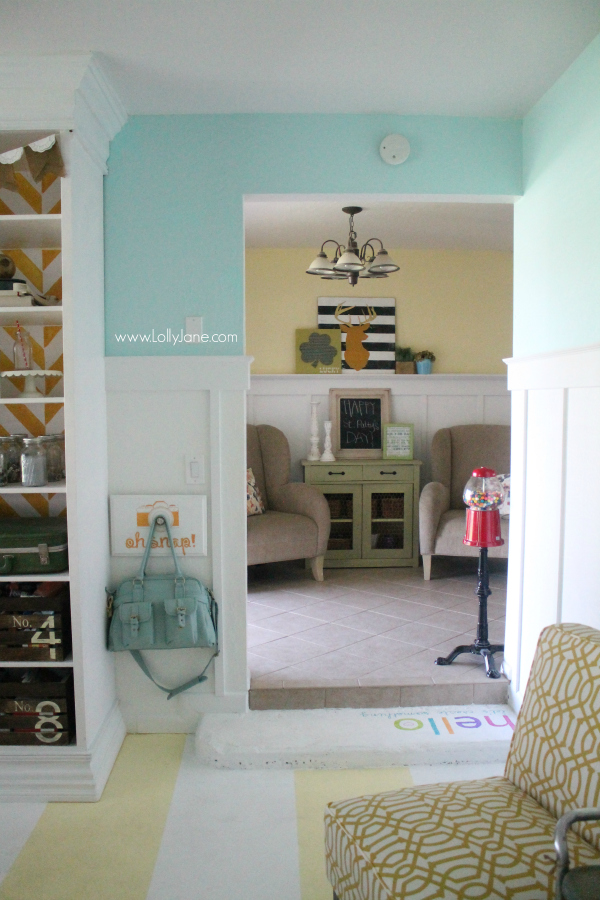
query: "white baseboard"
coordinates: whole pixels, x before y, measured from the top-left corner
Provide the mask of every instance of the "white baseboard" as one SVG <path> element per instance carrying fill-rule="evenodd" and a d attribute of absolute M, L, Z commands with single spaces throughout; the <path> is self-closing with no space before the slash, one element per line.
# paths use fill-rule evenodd
<path fill-rule="evenodd" d="M 81 750 L 75 747 L 45 747 L 27 746 L 2 748 L 0 759 L 0 795 L 4 802 L 93 802 L 99 800 L 125 735 L 125 725 L 116 702 L 104 721 L 90 750 Z"/>
<path fill-rule="evenodd" d="M 189 694 L 186 703 L 167 705 L 167 701 L 162 697 L 162 706 L 155 706 L 121 703 L 122 711 L 128 733 L 195 733 L 203 716 L 208 713 L 246 713 L 248 709 L 248 692 L 234 692 L 221 696 L 205 693 Z"/>
<path fill-rule="evenodd" d="M 516 692 L 512 686 L 509 686 L 509 698 L 508 702 L 518 716 L 524 697 L 524 691 Z"/>

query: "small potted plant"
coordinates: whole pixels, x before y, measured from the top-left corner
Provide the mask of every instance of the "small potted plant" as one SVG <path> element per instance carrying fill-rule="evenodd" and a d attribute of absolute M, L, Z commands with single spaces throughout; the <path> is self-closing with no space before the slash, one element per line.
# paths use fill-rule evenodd
<path fill-rule="evenodd" d="M 398 347 L 396 350 L 396 366 L 395 368 L 396 374 L 414 374 L 416 370 L 414 359 L 414 355 L 411 350 L 411 348 L 404 348 Z"/>
<path fill-rule="evenodd" d="M 419 374 L 430 374 L 432 370 L 432 364 L 436 359 L 435 355 L 430 351 L 425 350 L 417 352 L 414 356 L 417 372 Z"/>

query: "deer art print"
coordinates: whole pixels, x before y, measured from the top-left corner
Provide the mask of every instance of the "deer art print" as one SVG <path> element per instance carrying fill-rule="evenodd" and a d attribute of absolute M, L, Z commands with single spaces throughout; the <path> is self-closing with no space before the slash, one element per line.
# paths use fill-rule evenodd
<path fill-rule="evenodd" d="M 345 360 L 349 367 L 359 372 L 366 366 L 370 356 L 369 351 L 363 346 L 370 324 L 378 317 L 373 307 L 367 307 L 367 313 L 363 315 L 357 315 L 358 323 L 352 324 L 352 315 L 348 315 L 349 322 L 342 321 L 341 316 L 350 312 L 355 306 L 344 307 L 340 303 L 335 310 L 335 318 L 340 324 L 341 331 L 346 334 L 345 349 Z"/>

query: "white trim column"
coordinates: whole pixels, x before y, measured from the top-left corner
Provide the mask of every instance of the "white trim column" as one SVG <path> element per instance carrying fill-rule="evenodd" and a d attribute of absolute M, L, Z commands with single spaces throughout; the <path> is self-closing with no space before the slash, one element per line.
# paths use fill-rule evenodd
<path fill-rule="evenodd" d="M 576 622 L 600 629 L 600 606 L 596 600 L 600 578 L 600 518 L 596 511 L 597 502 L 595 486 L 600 455 L 600 344 L 522 358 L 508 359 L 508 386 L 512 393 L 512 438 L 511 517 L 506 642 L 506 662 L 514 702 L 518 707 L 522 700 L 540 631 L 548 625 L 561 622 Z"/>

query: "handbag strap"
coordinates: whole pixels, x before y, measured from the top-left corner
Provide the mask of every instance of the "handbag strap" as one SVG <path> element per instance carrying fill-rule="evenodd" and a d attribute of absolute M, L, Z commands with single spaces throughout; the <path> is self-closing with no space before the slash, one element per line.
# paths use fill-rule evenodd
<path fill-rule="evenodd" d="M 210 664 L 219 654 L 218 607 L 211 590 L 207 589 L 210 599 L 210 615 L 214 626 L 217 643 L 216 648 L 199 676 L 196 676 L 187 682 L 175 688 L 167 688 L 158 683 L 151 673 L 139 650 L 129 650 L 130 653 L 138 665 L 144 673 L 159 689 L 167 694 L 168 700 L 194 686 L 207 680 L 206 672 Z"/>
<path fill-rule="evenodd" d="M 218 648 L 211 656 L 208 662 L 200 674 L 187 682 L 175 688 L 166 688 L 156 681 L 149 669 L 139 650 L 130 650 L 131 655 L 144 673 L 159 689 L 167 694 L 168 700 L 180 693 L 190 688 L 207 680 L 205 673 L 213 659 L 218 655 Z"/>
<path fill-rule="evenodd" d="M 157 524 L 166 526 L 167 536 L 174 564 L 176 579 L 184 579 L 175 551 L 172 538 L 169 524 L 165 516 L 156 516 L 153 520 L 151 524 L 146 546 L 139 570 L 135 580 L 142 581 L 145 575 L 145 571 L 152 548 L 152 542 L 154 538 L 154 534 Z"/>

